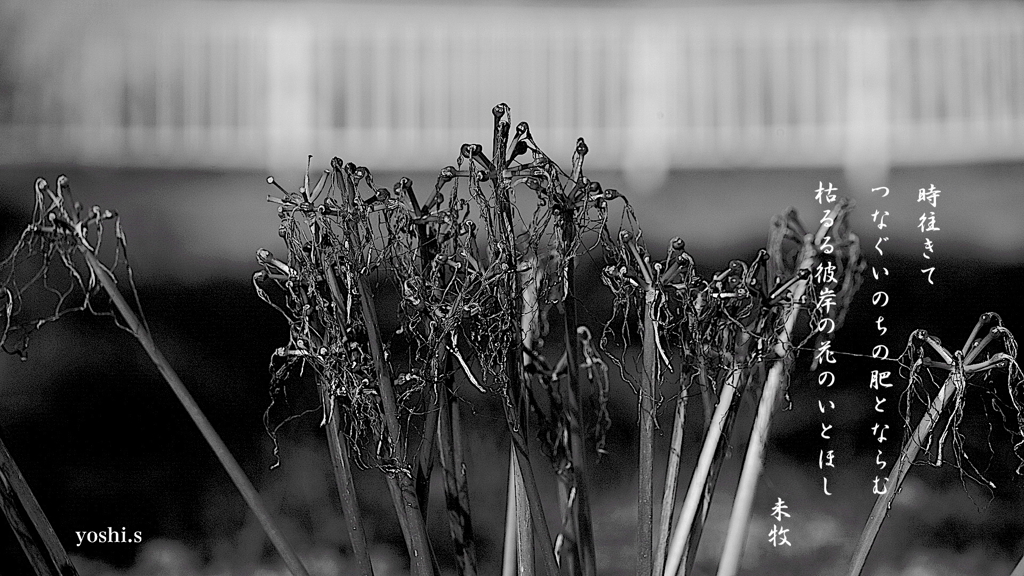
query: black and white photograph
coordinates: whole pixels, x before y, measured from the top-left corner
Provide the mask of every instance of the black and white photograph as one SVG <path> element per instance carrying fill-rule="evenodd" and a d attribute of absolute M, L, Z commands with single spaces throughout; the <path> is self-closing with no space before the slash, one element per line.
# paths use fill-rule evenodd
<path fill-rule="evenodd" d="M 1024 576 L 1024 376 L 1017 349 L 1024 324 L 1024 2 L 1004 0 L 551 0 L 0 0 L 0 452 L 0 576 Z"/>

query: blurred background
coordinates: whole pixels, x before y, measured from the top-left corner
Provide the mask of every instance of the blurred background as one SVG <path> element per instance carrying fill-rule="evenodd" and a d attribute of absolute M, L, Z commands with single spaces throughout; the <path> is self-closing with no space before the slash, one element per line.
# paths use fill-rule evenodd
<path fill-rule="evenodd" d="M 1024 5 L 1016 2 L 624 3 L 597 0 L 551 4 L 320 3 L 254 0 L 0 1 L 0 223 L 5 254 L 30 218 L 33 179 L 68 174 L 79 200 L 121 213 L 141 297 L 156 338 L 268 499 L 291 520 L 294 538 L 327 573 L 345 566 L 346 542 L 316 413 L 284 428 L 281 468 L 268 470 L 273 458 L 261 419 L 269 399 L 268 356 L 286 340 L 286 324 L 256 298 L 249 283 L 258 247 L 278 248 L 277 221 L 265 179 L 271 173 L 288 189 L 298 189 L 309 153 L 316 173 L 335 155 L 371 168 L 384 186 L 404 175 L 426 188 L 465 142 L 489 142 L 494 104 L 508 102 L 515 122 L 527 120 L 541 148 L 567 166 L 577 137 L 587 139 L 590 176 L 628 195 L 653 248 L 678 234 L 704 269 L 715 269 L 763 247 L 771 217 L 792 205 L 816 221 L 815 189 L 829 183 L 858 203 L 854 226 L 867 246 L 880 238 L 870 213 L 888 210 L 886 253 L 868 257 L 892 276 L 863 288 L 836 348 L 864 354 L 879 340 L 900 351 L 913 328 L 925 328 L 949 342 L 963 341 L 980 312 L 998 311 L 1011 331 L 1024 332 L 1019 302 L 1024 272 Z M 83 573 L 247 572 L 276 561 L 214 460 L 134 341 L 105 322 L 79 315 L 39 332 L 25 361 L 0 359 L 0 426 L 10 449 Z M 865 363 L 849 358 L 846 419 L 836 424 L 842 476 L 831 498 L 822 496 L 815 438 L 817 390 L 794 387 L 794 409 L 779 416 L 755 510 L 745 568 L 751 574 L 828 574 L 840 572 L 870 508 L 873 455 Z M 983 491 L 948 468 L 915 467 L 867 566 L 871 574 L 1007 574 L 1024 551 L 1024 485 L 1015 474 L 1009 435 L 987 432 L 983 416 L 975 440 L 997 488 Z M 635 396 L 622 385 L 612 413 L 617 431 L 595 490 L 601 573 L 630 574 L 635 520 Z M 479 516 L 482 563 L 493 570 L 500 558 L 507 437 L 492 399 L 467 398 L 472 417 L 471 488 Z M 360 475 L 381 573 L 404 568 L 401 538 L 374 471 Z M 918 189 L 940 188 L 932 261 L 923 260 Z M 777 551 L 767 542 L 771 505 L 779 496 L 791 506 L 793 550 Z M 75 530 L 141 529 L 142 545 L 76 545 Z M 895 303 L 888 336 L 878 339 L 867 294 L 885 287 Z M 737 428 L 735 451 L 720 482 L 727 502 L 754 409 L 753 398 Z M 713 567 L 729 508 L 714 509 L 703 560 Z M 597 287 L 585 306 L 595 329 L 607 316 L 608 300 Z M 444 541 L 444 518 L 434 509 L 431 526 Z M 16 556 L 8 534 L 0 555 Z M 934 286 L 919 271 L 933 264 Z"/>

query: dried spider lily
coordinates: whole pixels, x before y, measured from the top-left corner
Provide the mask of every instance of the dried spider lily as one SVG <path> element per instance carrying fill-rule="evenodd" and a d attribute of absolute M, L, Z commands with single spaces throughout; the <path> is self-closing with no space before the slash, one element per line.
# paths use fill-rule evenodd
<path fill-rule="evenodd" d="M 84 311 L 113 318 L 116 325 L 133 335 L 137 339 L 200 431 L 292 573 L 297 576 L 306 574 L 305 568 L 264 505 L 255 489 L 172 367 L 155 344 L 142 314 L 132 272 L 125 255 L 127 242 L 116 213 L 93 206 L 88 212 L 72 198 L 67 177 L 60 175 L 55 190 L 41 177 L 34 185 L 35 201 L 32 220 L 7 258 L 0 262 L 0 284 L 3 290 L 4 330 L 0 338 L 3 349 L 25 359 L 30 335 L 46 323 L 57 320 L 69 312 Z M 105 227 L 112 224 L 114 228 L 114 253 L 112 259 L 103 254 Z M 35 295 L 37 285 L 42 288 L 44 306 L 52 309 L 40 317 L 33 317 L 38 302 L 29 302 Z M 125 285 L 134 302 L 134 308 L 120 291 Z M 123 270 L 126 281 L 120 285 L 117 278 L 119 270 Z M 103 257 L 112 262 L 108 265 L 103 262 Z"/>
<path fill-rule="evenodd" d="M 963 437 L 959 430 L 963 419 L 968 387 L 977 388 L 980 393 L 991 393 L 989 386 L 971 384 L 971 379 L 980 379 L 990 385 L 992 376 L 997 370 L 1006 369 L 1006 384 L 1014 415 L 1009 432 L 1018 439 L 1013 449 L 1021 463 L 1016 472 L 1020 474 L 1024 466 L 1024 406 L 1020 390 L 1024 375 L 1016 361 L 1017 345 L 1015 338 L 1002 324 L 1002 320 L 997 314 L 989 312 L 981 315 L 962 348 L 949 350 L 935 337 L 922 330 L 914 331 L 902 358 L 909 360 L 908 377 L 910 385 L 904 395 L 907 439 L 901 454 L 883 485 L 855 549 L 849 575 L 859 576 L 879 530 L 912 465 L 921 451 L 929 454 L 934 439 L 936 455 L 928 460 L 934 467 L 943 465 L 943 450 L 949 436 L 954 456 L 954 465 L 964 475 L 989 487 L 995 488 L 970 462 L 965 450 Z M 915 388 L 923 383 L 921 372 L 944 372 L 948 374 L 932 399 Z M 925 410 L 915 428 L 910 421 L 912 405 L 918 401 L 925 403 Z M 951 402 L 953 406 L 944 424 L 940 424 L 944 412 Z M 998 402 L 993 395 L 992 405 L 999 411 Z M 940 431 L 937 440 L 932 434 L 935 429 Z"/>

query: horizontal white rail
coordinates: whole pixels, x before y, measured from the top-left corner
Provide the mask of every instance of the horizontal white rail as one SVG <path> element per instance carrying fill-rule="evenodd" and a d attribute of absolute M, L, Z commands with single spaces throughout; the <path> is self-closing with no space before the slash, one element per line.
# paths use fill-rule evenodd
<path fill-rule="evenodd" d="M 722 7 L 677 9 L 606 9 L 392 6 L 258 2 L 137 1 L 55 3 L 28 12 L 2 68 L 14 76 L 6 108 L 0 108 L 0 163 L 67 161 L 112 165 L 268 167 L 294 163 L 310 153 L 322 158 L 337 155 L 380 169 L 432 169 L 453 161 L 461 142 L 488 140 L 493 104 L 508 102 L 515 121 L 529 120 L 542 147 L 568 156 L 578 135 L 586 137 L 593 152 L 587 162 L 595 167 L 657 174 L 678 167 L 846 165 L 883 167 L 909 163 L 993 161 L 1024 158 L 1024 6 L 1016 3 L 916 3 Z"/>

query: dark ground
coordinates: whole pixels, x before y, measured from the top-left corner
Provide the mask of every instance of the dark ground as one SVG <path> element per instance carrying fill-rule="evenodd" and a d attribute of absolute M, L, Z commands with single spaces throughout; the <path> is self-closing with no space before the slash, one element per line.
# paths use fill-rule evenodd
<path fill-rule="evenodd" d="M 0 422 L 5 440 L 66 547 L 79 559 L 83 573 L 104 573 L 102 565 L 151 567 L 168 560 L 246 571 L 246 563 L 275 560 L 212 455 L 136 342 L 103 320 L 76 315 L 41 330 L 33 341 L 26 363 L 5 356 L 0 362 Z M 156 340 L 270 503 L 286 517 L 294 540 L 329 565 L 347 547 L 316 413 L 283 428 L 282 467 L 269 471 L 273 458 L 261 419 L 269 399 L 267 366 L 271 352 L 286 340 L 286 323 L 256 297 L 249 282 L 257 247 L 278 248 L 275 218 L 261 174 L 67 168 L 77 199 L 121 212 L 143 304 Z M 1024 177 L 1021 165 L 897 170 L 891 175 L 889 199 L 853 194 L 860 204 L 856 229 L 867 247 L 880 235 L 869 223 L 873 209 L 890 210 L 891 253 L 869 259 L 892 273 L 883 286 L 894 302 L 885 343 L 900 350 L 913 328 L 924 328 L 950 343 L 960 344 L 981 312 L 997 311 L 1011 331 L 1024 334 L 1024 315 L 1018 298 L 1024 285 L 1024 208 L 1019 205 Z M 800 377 L 790 387 L 793 409 L 777 417 L 755 506 L 744 570 L 749 574 L 829 574 L 841 572 L 871 506 L 874 455 L 867 376 L 873 365 L 853 356 L 841 358 L 843 370 L 832 397 L 842 408 L 834 421 L 837 468 L 830 483 L 831 497 L 823 496 L 817 466 L 820 391 Z M 915 467 L 881 532 L 867 567 L 867 574 L 1007 574 L 1024 551 L 1024 482 L 1014 474 L 1010 437 L 997 428 L 989 435 L 979 402 L 963 419 L 969 455 L 997 487 L 990 491 L 962 481 L 952 468 Z M 734 257 L 749 258 L 764 241 L 770 217 L 793 204 L 809 219 L 818 181 L 831 179 L 844 192 L 842 175 L 833 170 L 680 173 L 655 195 L 632 199 L 653 248 L 680 234 L 698 263 L 717 269 Z M 612 428 L 607 455 L 595 469 L 593 496 L 600 563 L 606 575 L 632 572 L 635 525 L 635 395 L 622 384 L 613 385 Z M 500 557 L 508 437 L 496 402 L 469 392 L 465 397 L 470 439 L 470 481 L 483 566 L 496 570 Z M 721 547 L 731 497 L 756 403 L 749 397 L 737 425 L 732 456 L 723 473 L 698 566 L 711 571 Z M 34 177 L 55 179 L 60 167 L 0 170 L 0 229 L 5 254 L 27 221 Z M 401 538 L 375 471 L 358 476 L 376 562 L 401 566 Z M 933 182 L 944 191 L 936 210 L 942 230 L 935 239 L 935 286 L 923 282 L 916 190 Z M 868 279 L 834 348 L 864 355 L 877 342 L 869 299 L 876 286 Z M 792 548 L 774 549 L 768 542 L 771 504 L 781 496 L 789 506 Z M 141 530 L 142 545 L 77 545 L 76 530 Z M 442 561 L 452 566 L 442 510 L 434 505 L 430 522 Z M 609 304 L 600 286 L 583 302 L 595 329 Z M 695 459 L 698 413 L 694 402 L 684 462 L 684 481 Z M 6 533 L 0 559 L 17 556 Z M 892 462 L 900 442 L 898 435 L 885 446 Z M 662 406 L 662 426 L 668 428 L 672 402 Z M 277 176 L 297 188 L 299 174 Z M 415 181 L 429 187 L 431 175 L 414 175 Z M 657 461 L 665 462 L 666 429 Z M 622 187 L 611 174 L 601 182 Z"/>

